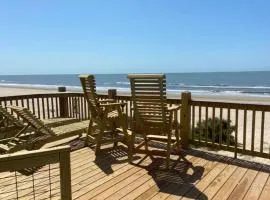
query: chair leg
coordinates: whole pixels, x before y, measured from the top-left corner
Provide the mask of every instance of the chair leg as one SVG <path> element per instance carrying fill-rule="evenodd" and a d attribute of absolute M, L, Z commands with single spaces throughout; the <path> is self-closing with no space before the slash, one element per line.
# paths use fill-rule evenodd
<path fill-rule="evenodd" d="M 149 152 L 148 144 L 148 140 L 147 139 L 146 134 L 144 134 L 145 148 L 146 152 Z"/>
<path fill-rule="evenodd" d="M 178 129 L 178 127 L 176 124 L 175 134 L 176 138 L 176 142 L 177 150 L 180 151 L 180 137 Z M 176 123 L 177 123 L 177 122 L 176 121 Z"/>
<path fill-rule="evenodd" d="M 113 122 L 112 127 L 112 137 L 114 140 L 118 139 L 116 137 L 117 133 L 117 129 L 116 131 L 117 126 L 116 122 Z M 113 148 L 116 148 L 118 146 L 118 142 L 117 141 L 114 141 L 113 146 Z"/>
<path fill-rule="evenodd" d="M 118 146 L 118 142 L 114 142 L 113 147 L 114 148 L 116 148 Z"/>
<path fill-rule="evenodd" d="M 92 131 L 93 121 L 91 118 L 89 124 L 87 131 L 85 140 L 85 144 L 83 145 L 87 146 L 89 141 L 89 137 L 88 137 L 91 133 Z"/>
<path fill-rule="evenodd" d="M 170 146 L 167 150 L 166 161 L 166 169 L 168 169 L 170 165 L 170 158 L 171 150 Z"/>
<path fill-rule="evenodd" d="M 100 152 L 101 142 L 102 144 L 102 139 L 104 131 L 104 128 L 102 124 L 100 124 L 99 128 L 100 126 L 100 131 L 97 136 L 96 139 L 96 144 L 95 153 L 96 155 Z"/>
<path fill-rule="evenodd" d="M 180 140 L 178 140 L 180 139 L 176 140 L 177 154 L 178 152 L 179 156 L 178 160 L 180 161 L 182 159 L 185 161 L 187 161 L 183 154 L 181 152 Z"/>
<path fill-rule="evenodd" d="M 128 127 L 127 122 L 127 116 L 124 114 L 122 114 L 120 121 L 120 125 L 123 130 L 124 137 L 124 141 L 128 146 L 129 144 L 129 138 L 127 130 Z"/>
<path fill-rule="evenodd" d="M 170 164 L 170 160 L 171 148 L 171 133 L 169 133 L 168 136 L 167 147 L 166 162 L 166 169 L 168 169 Z"/>
<path fill-rule="evenodd" d="M 5 125 L 5 118 L 1 119 L 1 116 L 0 119 L 0 127 L 1 127 L 3 123 L 3 127 L 6 128 L 7 128 Z"/>
<path fill-rule="evenodd" d="M 191 164 L 191 162 L 187 160 L 183 154 L 182 155 L 180 141 L 179 136 L 179 132 L 176 136 L 176 143 L 177 151 L 179 155 L 178 161 L 179 159 L 179 162 L 182 158 L 183 160 L 184 161 L 189 164 Z"/>
<path fill-rule="evenodd" d="M 131 133 L 133 134 L 130 136 L 129 144 L 128 157 L 128 158 L 130 165 L 132 163 L 133 159 L 133 153 L 135 138 L 135 133 Z"/>
<path fill-rule="evenodd" d="M 145 147 L 146 155 L 149 156 L 153 161 L 154 158 L 151 151 L 149 151 L 148 140 L 146 136 L 146 134 L 144 134 Z"/>

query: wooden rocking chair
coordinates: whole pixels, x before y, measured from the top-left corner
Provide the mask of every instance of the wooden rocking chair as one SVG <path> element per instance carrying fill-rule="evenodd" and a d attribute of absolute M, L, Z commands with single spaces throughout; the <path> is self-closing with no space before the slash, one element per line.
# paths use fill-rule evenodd
<path fill-rule="evenodd" d="M 149 150 L 149 141 L 155 141 L 167 144 L 166 145 L 166 151 L 161 153 L 165 153 L 166 157 L 166 168 L 168 168 L 170 160 L 170 155 L 174 146 L 180 149 L 179 133 L 176 131 L 174 137 L 172 134 L 172 122 L 173 112 L 174 112 L 180 109 L 180 106 L 167 107 L 166 94 L 166 78 L 164 74 L 129 74 L 128 77 L 130 79 L 132 100 L 133 104 L 133 108 L 134 114 L 132 124 L 132 135 L 130 143 L 129 152 L 129 161 L 132 162 L 133 155 L 134 151 L 138 150 L 144 145 L 146 153 L 152 157 L 155 151 Z M 144 140 L 139 144 L 135 147 L 134 142 L 136 133 L 137 134 L 141 134 Z M 179 156 L 183 156 L 179 154 Z"/>
<path fill-rule="evenodd" d="M 79 76 L 86 100 L 87 99 L 90 118 L 90 121 L 85 142 L 86 146 L 89 139 L 96 144 L 96 149 L 95 153 L 98 154 L 100 150 L 101 144 L 106 143 L 113 143 L 116 147 L 118 142 L 125 142 L 128 140 L 127 129 L 127 119 L 126 114 L 122 113 L 121 106 L 123 106 L 123 103 L 118 103 L 111 99 L 103 100 L 99 101 L 96 91 L 96 86 L 95 79 L 94 75 L 81 75 Z M 121 132 L 124 134 L 117 134 Z"/>

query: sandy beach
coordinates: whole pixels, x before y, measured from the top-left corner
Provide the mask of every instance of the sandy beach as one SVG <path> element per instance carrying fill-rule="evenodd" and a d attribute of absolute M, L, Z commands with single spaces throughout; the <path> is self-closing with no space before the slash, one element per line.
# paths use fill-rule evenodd
<path fill-rule="evenodd" d="M 192 99 L 196 100 L 209 101 L 231 102 L 238 103 L 244 103 L 265 104 L 270 105 L 270 97 L 261 97 L 239 96 L 219 95 L 221 96 L 213 95 L 208 95 L 194 96 L 193 94 Z M 58 92 L 57 89 L 49 89 L 51 90 L 46 89 L 28 88 L 8 87 L 0 87 L 0 96 L 10 96 L 31 94 L 50 93 L 54 93 Z M 270 147 L 270 113 L 266 112 L 265 115 L 263 147 L 265 153 L 269 153 Z M 256 112 L 255 121 L 255 140 L 254 145 L 256 150 L 259 150 L 260 146 L 261 138 L 261 112 Z M 246 148 L 249 149 L 251 148 L 252 126 L 252 110 L 247 112 L 246 144 Z M 240 146 L 243 145 L 244 114 L 243 110 L 239 110 L 238 121 L 238 142 Z M 231 119 L 233 125 L 237 124 L 236 123 L 235 118 L 235 110 L 231 110 L 230 117 L 230 121 Z M 195 110 L 195 123 L 199 118 L 199 112 L 197 107 Z M 227 114 L 227 110 L 223 108 L 223 118 L 227 119 L 228 115 Z M 205 108 L 202 108 L 202 120 L 205 119 Z M 208 112 L 208 116 L 211 117 L 212 115 L 212 108 L 209 108 Z M 179 95 L 168 95 L 169 98 L 177 98 Z M 216 108 L 216 116 L 219 116 L 219 108 Z M 227 155 L 230 153 L 226 152 L 224 153 Z M 127 93 L 123 94 L 127 96 Z"/>
<path fill-rule="evenodd" d="M 54 90 L 41 89 L 31 88 L 15 87 L 0 86 L 0 97 L 7 96 L 25 95 L 30 94 L 37 94 L 48 93 L 52 93 L 59 92 L 56 89 Z"/>
<path fill-rule="evenodd" d="M 242 103 L 246 103 L 265 104 L 269 104 L 270 106 L 270 96 L 242 95 L 211 94 L 205 93 L 207 94 L 202 95 L 196 94 L 192 94 L 192 99 L 196 100 L 207 101 L 216 101 L 225 102 Z M 13 96 L 20 95 L 33 94 L 48 93 L 52 93 L 59 92 L 57 88 L 53 89 L 35 88 L 25 87 L 11 86 L 13 87 L 5 86 L 1 86 L 0 84 L 0 97 L 3 96 Z M 176 99 L 181 97 L 181 93 L 178 94 L 167 92 L 167 97 L 170 98 Z M 130 95 L 130 93 L 125 91 L 118 90 L 116 94 L 125 95 Z M 98 90 L 97 89 L 98 93 L 103 94 L 107 93 L 106 91 L 102 90 Z M 67 91 L 74 92 L 78 92 L 78 90 L 70 90 L 67 87 Z"/>

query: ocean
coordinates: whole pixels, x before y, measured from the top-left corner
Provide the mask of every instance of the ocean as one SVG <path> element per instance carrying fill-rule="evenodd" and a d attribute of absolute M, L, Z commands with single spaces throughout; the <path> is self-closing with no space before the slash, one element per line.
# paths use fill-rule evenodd
<path fill-rule="evenodd" d="M 182 91 L 189 91 L 196 95 L 239 95 L 262 96 L 270 96 L 270 71 L 256 71 L 252 72 L 215 72 L 193 73 L 170 73 L 166 74 L 167 80 L 167 93 L 178 93 Z M 71 74 L 67 75 L 63 74 L 64 75 L 0 75 L 0 86 L 37 88 L 46 89 L 54 89 L 60 86 L 66 86 L 68 90 L 75 91 L 81 91 L 80 83 L 77 74 Z M 102 92 L 110 88 L 115 88 L 121 92 L 129 92 L 129 81 L 127 78 L 127 74 L 96 74 L 97 90 Z"/>

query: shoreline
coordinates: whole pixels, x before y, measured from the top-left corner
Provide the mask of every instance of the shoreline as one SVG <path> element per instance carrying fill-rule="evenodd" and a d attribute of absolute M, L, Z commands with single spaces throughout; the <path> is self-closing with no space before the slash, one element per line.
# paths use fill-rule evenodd
<path fill-rule="evenodd" d="M 208 92 L 204 94 L 200 94 L 192 93 L 191 91 L 192 97 L 192 99 L 196 100 L 207 101 L 227 102 L 238 103 L 254 103 L 259 104 L 270 105 L 270 96 L 247 95 L 243 94 L 239 95 L 225 94 L 216 94 L 218 93 L 212 94 Z M 32 94 L 53 93 L 57 93 L 58 92 L 58 88 L 57 86 L 47 87 L 48 88 L 41 87 L 17 86 L 19 85 L 13 86 L 0 85 L 0 97 L 9 96 L 23 95 Z M 179 94 L 173 93 L 169 91 L 167 93 L 167 98 L 177 99 L 177 98 L 181 97 L 181 91 L 179 91 Z M 67 88 L 67 92 L 81 92 L 83 91 L 79 87 L 75 89 L 67 86 L 63 86 Z M 126 91 L 119 89 L 118 88 L 117 92 L 118 94 L 127 96 L 131 94 L 127 91 Z M 102 90 L 97 89 L 98 94 L 106 94 L 107 90 L 103 88 Z"/>

